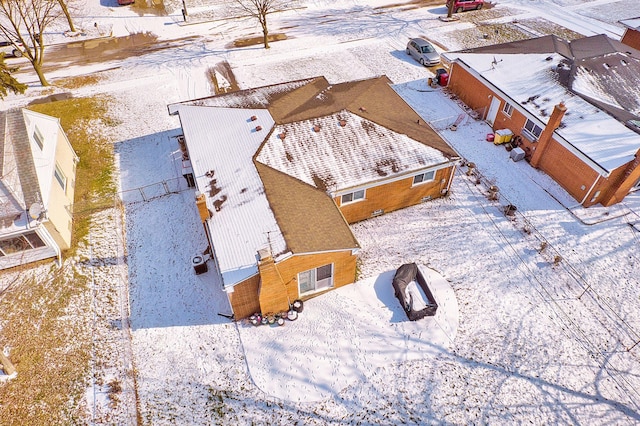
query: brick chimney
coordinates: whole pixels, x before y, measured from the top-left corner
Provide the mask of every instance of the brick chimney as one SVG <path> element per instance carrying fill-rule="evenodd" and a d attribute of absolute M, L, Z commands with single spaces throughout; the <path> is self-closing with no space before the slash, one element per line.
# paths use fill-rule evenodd
<path fill-rule="evenodd" d="M 535 150 L 531 158 L 530 163 L 533 167 L 538 167 L 543 156 L 553 136 L 554 131 L 559 127 L 562 119 L 566 111 L 566 107 L 562 101 L 559 104 L 554 106 L 554 109 L 548 121 L 546 126 L 539 137 L 538 142 L 534 144 Z"/>
<path fill-rule="evenodd" d="M 269 250 L 267 249 L 262 249 L 258 251 L 258 266 L 260 277 L 259 300 L 262 314 L 272 314 L 289 310 L 289 299 L 286 287 L 275 262 Z"/>

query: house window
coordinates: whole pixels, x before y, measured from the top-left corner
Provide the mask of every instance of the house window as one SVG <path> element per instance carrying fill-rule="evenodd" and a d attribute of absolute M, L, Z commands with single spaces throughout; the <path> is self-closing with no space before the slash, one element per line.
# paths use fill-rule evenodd
<path fill-rule="evenodd" d="M 36 248 L 46 246 L 42 240 L 37 234 L 36 232 L 28 232 L 28 233 L 10 238 L 0 239 L 0 256 L 4 256 L 13 254 Z"/>
<path fill-rule="evenodd" d="M 37 126 L 35 126 L 33 134 L 33 138 L 41 150 L 43 149 L 44 141 L 45 140 L 43 135 Z"/>
<path fill-rule="evenodd" d="M 418 175 L 415 175 L 413 179 L 413 185 L 415 185 L 431 181 L 433 181 L 435 176 L 435 171 L 427 171 L 429 172 L 422 173 Z"/>
<path fill-rule="evenodd" d="M 532 121 L 528 119 L 526 120 L 525 126 L 522 131 L 524 135 L 528 137 L 531 141 L 537 141 L 537 140 L 542 132 L 542 128 L 537 125 Z"/>
<path fill-rule="evenodd" d="M 301 295 L 319 291 L 333 287 L 333 264 L 329 264 L 314 269 L 299 273 L 298 276 L 299 292 Z"/>
<path fill-rule="evenodd" d="M 341 199 L 341 203 L 342 205 L 358 201 L 364 199 L 365 195 L 365 190 L 359 190 L 352 193 L 342 195 Z"/>
<path fill-rule="evenodd" d="M 505 114 L 510 117 L 512 116 L 513 110 L 514 109 L 512 105 L 510 103 L 506 102 L 505 103 L 502 110 L 504 114 Z"/>
<path fill-rule="evenodd" d="M 59 183 L 64 191 L 66 191 L 67 178 L 66 177 L 57 163 L 56 164 L 54 174 L 54 175 L 56 179 Z"/>

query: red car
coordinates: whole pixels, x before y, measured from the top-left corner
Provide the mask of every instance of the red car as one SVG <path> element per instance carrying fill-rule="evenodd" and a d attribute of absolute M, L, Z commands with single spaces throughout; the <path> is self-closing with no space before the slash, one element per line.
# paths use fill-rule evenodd
<path fill-rule="evenodd" d="M 452 1 L 454 1 L 453 11 L 456 13 L 459 13 L 463 11 L 474 10 L 481 10 L 484 4 L 484 0 L 448 0 L 447 3 L 447 7 L 449 7 Z"/>

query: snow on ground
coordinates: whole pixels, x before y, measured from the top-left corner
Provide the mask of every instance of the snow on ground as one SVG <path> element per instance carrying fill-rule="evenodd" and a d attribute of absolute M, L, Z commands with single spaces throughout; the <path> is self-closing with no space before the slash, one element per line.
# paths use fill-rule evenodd
<path fill-rule="evenodd" d="M 609 318 L 617 309 L 605 311 L 590 299 L 608 294 L 619 280 L 626 281 L 624 304 L 629 322 L 638 304 L 638 281 L 632 272 L 638 260 L 635 236 L 620 217 L 588 227 L 548 193 L 570 206 L 572 200 L 549 179 L 523 162 L 513 163 L 504 148 L 484 141 L 489 126 L 469 118 L 454 132 L 446 129 L 443 134 L 465 158 L 474 159 L 485 179 L 480 186 L 460 168 L 451 196 L 357 224 L 353 229 L 362 246 L 362 281 L 308 302 L 300 318 L 280 328 L 231 323 L 217 313 L 229 313 L 213 271 L 198 277 L 190 270 L 189 258 L 205 244 L 190 190 L 126 207 L 133 337 L 141 411 L 152 423 L 183 422 L 202 425 L 219 416 L 226 422 L 244 424 L 252 421 L 281 424 L 302 418 L 307 425 L 360 420 L 373 423 L 396 423 L 407 417 L 416 422 L 442 421 L 461 424 L 479 421 L 510 423 L 531 419 L 535 422 L 587 423 L 594 415 L 611 424 L 638 420 L 635 376 L 617 371 L 638 371 L 635 353 L 621 350 L 634 344 L 628 333 Z M 452 344 L 430 334 L 433 322 L 398 323 L 401 312 L 390 292 L 390 276 L 400 264 L 413 261 L 433 267 L 450 280 L 460 305 L 458 334 Z M 175 178 L 176 140 L 160 132 L 142 144 L 135 140 L 121 144 L 122 175 Z M 396 87 L 417 111 L 444 128 L 464 111 L 441 90 L 430 90 L 423 78 Z M 490 203 L 484 196 L 489 183 L 499 186 L 503 199 Z M 521 214 L 513 222 L 505 217 L 500 207 L 509 200 Z M 602 287 L 578 300 L 586 282 Z M 567 260 L 554 266 L 554 249 Z M 580 280 L 591 267 L 595 279 Z M 548 250 L 539 253 L 541 241 L 548 241 Z M 607 255 L 590 257 L 604 246 Z M 531 226 L 531 235 L 523 231 L 524 225 Z M 623 263 L 612 269 L 605 265 Z"/>
<path fill-rule="evenodd" d="M 553 181 L 524 162 L 513 163 L 504 148 L 484 141 L 490 127 L 467 116 L 455 132 L 447 127 L 465 111 L 442 90 L 427 87 L 425 80 L 431 74 L 403 54 L 407 38 L 425 34 L 438 38 L 442 24 L 437 18 L 439 7 L 373 13 L 367 2 L 317 2 L 274 19 L 275 27 L 289 27 L 290 40 L 274 43 L 268 51 L 256 46 L 240 49 L 225 49 L 227 42 L 256 30 L 236 21 L 180 26 L 174 17 L 136 16 L 125 9 L 92 4 L 93 16 L 105 28 L 120 19 L 119 29 L 151 28 L 166 38 L 199 32 L 207 35 L 178 52 L 163 51 L 124 61 L 99 85 L 78 90 L 78 96 L 105 92 L 115 95 L 112 113 L 121 123 L 113 132 L 125 208 L 126 266 L 112 238 L 119 225 L 109 216 L 97 221 L 91 243 L 102 262 L 95 269 L 97 283 L 119 283 L 118 272 L 126 272 L 132 342 L 130 364 L 118 367 L 112 358 L 104 366 L 106 377 L 117 375 L 117 368 L 134 369 L 140 419 L 147 424 L 514 424 L 635 424 L 640 422 L 638 346 L 640 325 L 639 233 L 628 225 L 640 221 L 640 196 L 632 196 L 615 208 L 580 209 Z M 189 260 L 207 245 L 193 200 L 194 194 L 181 183 L 177 119 L 167 115 L 166 104 L 212 93 L 203 76 L 208 67 L 228 60 L 241 87 L 245 88 L 322 75 L 334 83 L 385 74 L 397 83 L 395 89 L 467 159 L 478 166 L 480 184 L 461 164 L 449 196 L 353 225 L 353 230 L 361 246 L 361 278 L 357 283 L 307 302 L 299 319 L 282 327 L 255 327 L 227 320 L 229 308 L 214 271 L 195 276 Z M 454 292 L 459 311 L 458 318 L 435 318 L 413 323 L 406 322 L 389 286 L 392 272 L 405 262 L 419 262 L 443 275 Z M 522 8 L 556 23 L 561 15 L 545 1 L 504 0 L 504 7 Z M 131 407 L 130 399 L 109 408 L 96 397 L 104 414 L 97 423 L 130 422 L 133 416 L 117 412 Z M 576 23 L 586 13 L 575 0 L 555 0 L 555 5 L 572 8 L 560 22 Z M 501 198 L 493 202 L 486 197 L 489 185 L 499 186 Z M 517 205 L 517 214 L 511 220 L 502 213 L 505 204 Z M 628 3 L 595 0 L 597 6 Z M 450 295 L 439 301 L 445 307 L 454 300 Z M 579 27 L 591 31 L 593 20 Z"/>

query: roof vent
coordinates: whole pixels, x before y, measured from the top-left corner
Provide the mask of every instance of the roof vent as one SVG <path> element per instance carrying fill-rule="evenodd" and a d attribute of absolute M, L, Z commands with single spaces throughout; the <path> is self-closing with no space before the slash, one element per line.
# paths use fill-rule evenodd
<path fill-rule="evenodd" d="M 286 132 L 280 132 L 282 133 L 278 134 L 278 138 L 282 140 L 284 140 L 286 136 Z"/>
<path fill-rule="evenodd" d="M 262 127 L 258 125 L 258 126 L 255 127 L 255 131 L 258 132 L 262 130 Z"/>
<path fill-rule="evenodd" d="M 268 259 L 272 257 L 272 255 L 270 249 L 266 248 L 263 248 L 258 250 L 258 257 L 259 261 L 263 261 Z"/>
<path fill-rule="evenodd" d="M 341 119 L 339 120 L 339 124 L 341 127 L 345 127 L 346 125 L 346 121 L 345 119 Z"/>
<path fill-rule="evenodd" d="M 322 127 L 318 124 L 315 124 L 313 127 L 313 131 L 315 132 L 319 132 L 321 128 Z"/>
<path fill-rule="evenodd" d="M 254 115 L 250 117 L 250 121 L 255 121 L 257 120 L 257 116 Z"/>
<path fill-rule="evenodd" d="M 365 112 L 368 110 L 363 106 L 362 105 L 359 109 L 360 111 Z"/>

